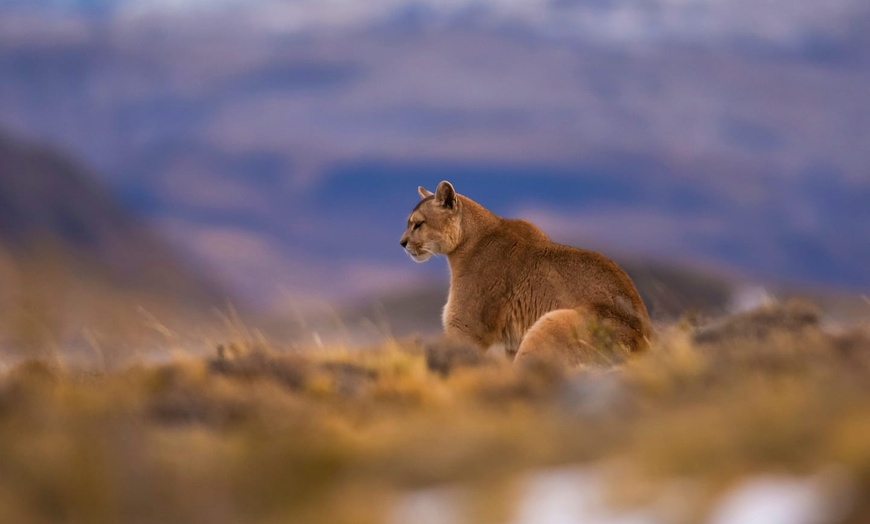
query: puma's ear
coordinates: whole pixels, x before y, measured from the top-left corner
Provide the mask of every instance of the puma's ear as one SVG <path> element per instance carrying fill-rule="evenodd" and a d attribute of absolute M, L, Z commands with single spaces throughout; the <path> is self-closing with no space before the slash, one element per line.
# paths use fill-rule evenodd
<path fill-rule="evenodd" d="M 433 195 L 434 194 L 430 191 L 421 186 L 418 187 L 418 192 L 423 199 Z"/>
<path fill-rule="evenodd" d="M 449 181 L 441 181 L 436 189 L 435 198 L 438 203 L 444 207 L 451 209 L 455 208 L 456 200 L 456 193 L 454 188 Z"/>

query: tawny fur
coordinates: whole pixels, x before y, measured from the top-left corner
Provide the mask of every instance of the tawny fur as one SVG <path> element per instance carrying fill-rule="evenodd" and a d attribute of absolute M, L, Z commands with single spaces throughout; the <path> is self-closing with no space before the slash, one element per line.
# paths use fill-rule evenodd
<path fill-rule="evenodd" d="M 601 254 L 555 243 L 540 229 L 526 221 L 499 217 L 471 199 L 456 193 L 452 185 L 447 181 L 440 183 L 435 194 L 419 187 L 422 199 L 409 216 L 406 230 L 401 239 L 402 245 L 415 260 L 421 262 L 436 254 L 447 255 L 451 277 L 449 296 L 443 314 L 444 331 L 448 338 L 472 344 L 483 350 L 501 343 L 520 362 L 542 359 L 572 365 L 599 361 L 603 332 L 610 342 L 631 352 L 647 349 L 650 338 L 650 322 L 646 308 L 629 276 L 612 261 Z"/>

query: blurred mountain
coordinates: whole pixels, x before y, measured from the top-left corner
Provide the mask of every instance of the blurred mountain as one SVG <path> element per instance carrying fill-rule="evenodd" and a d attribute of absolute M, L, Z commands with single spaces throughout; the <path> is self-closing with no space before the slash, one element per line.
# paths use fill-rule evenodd
<path fill-rule="evenodd" d="M 681 264 L 629 257 L 619 262 L 632 277 L 654 321 L 672 321 L 686 314 L 717 316 L 723 313 L 756 305 L 738 303 L 744 297 L 750 300 L 763 300 L 766 296 L 761 288 L 737 277 L 708 269 Z M 390 290 L 374 298 L 340 310 L 332 318 L 320 321 L 322 325 L 336 324 L 335 317 L 339 318 L 342 329 L 358 334 L 368 332 L 376 340 L 384 335 L 401 336 L 416 334 L 430 335 L 441 332 L 441 313 L 446 300 L 449 285 L 446 281 L 432 282 L 403 289 Z M 749 297 L 743 293 L 756 289 L 757 296 Z"/>
<path fill-rule="evenodd" d="M 433 188 L 441 178 L 455 181 L 458 190 L 504 215 L 532 219 L 559 241 L 603 250 L 711 264 L 762 279 L 781 279 L 856 290 L 870 290 L 869 256 L 870 184 L 866 171 L 870 133 L 870 7 L 862 0 L 729 2 L 531 0 L 527 2 L 403 0 L 379 2 L 188 1 L 28 0 L 0 4 L 0 125 L 71 151 L 92 167 L 121 202 L 244 295 L 270 305 L 378 295 L 446 273 L 442 263 L 413 266 L 395 243 L 420 184 Z"/>
<path fill-rule="evenodd" d="M 30 267 L 41 258 L 52 258 L 55 265 L 68 265 L 72 278 L 92 279 L 107 283 L 134 296 L 160 297 L 171 302 L 201 302 L 218 300 L 219 288 L 200 272 L 196 272 L 153 232 L 121 206 L 113 195 L 82 167 L 54 150 L 21 142 L 5 135 L 0 135 L 0 248 L 10 257 Z"/>
<path fill-rule="evenodd" d="M 853 294 L 772 281 L 759 282 L 703 266 L 628 256 L 618 257 L 618 261 L 635 283 L 648 309 L 653 322 L 658 326 L 668 325 L 682 318 L 692 322 L 701 322 L 776 302 L 785 303 L 792 299 L 799 299 L 819 306 L 827 323 L 837 326 L 850 326 L 866 322 L 870 311 L 869 299 Z M 310 343 L 313 333 L 321 343 L 345 343 L 351 345 L 373 344 L 387 336 L 401 338 L 410 336 L 435 337 L 442 333 L 441 317 L 449 286 L 445 279 L 428 281 L 412 287 L 388 290 L 379 295 L 336 310 L 321 314 L 282 332 L 304 343 Z"/>

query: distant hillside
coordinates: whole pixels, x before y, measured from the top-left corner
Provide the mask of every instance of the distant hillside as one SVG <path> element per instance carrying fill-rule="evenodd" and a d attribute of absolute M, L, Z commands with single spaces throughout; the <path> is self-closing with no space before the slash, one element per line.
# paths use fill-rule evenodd
<path fill-rule="evenodd" d="M 634 259 L 623 261 L 623 266 L 631 275 L 654 319 L 658 321 L 671 321 L 687 313 L 707 315 L 718 315 L 732 307 L 742 285 L 737 280 L 714 272 L 680 265 Z M 414 333 L 433 334 L 441 331 L 441 312 L 447 297 L 448 283 L 444 281 L 425 284 L 401 290 L 392 291 L 341 311 L 337 314 L 343 323 L 343 328 L 355 334 L 368 332 L 372 334 L 403 336 Z M 321 323 L 327 327 L 335 320 L 327 320 Z"/>
<path fill-rule="evenodd" d="M 870 245 L 865 226 L 870 220 L 867 140 L 870 105 L 865 94 L 870 77 L 870 3 L 840 0 L 837 9 L 810 0 L 772 0 L 766 8 L 718 2 L 552 1 L 521 10 L 496 1 L 388 2 L 336 10 L 332 2 L 166 2 L 29 0 L 0 3 L 0 126 L 48 139 L 95 167 L 129 208 L 158 223 L 241 292 L 269 304 L 293 297 L 364 295 L 413 279 L 421 269 L 411 267 L 395 241 L 420 184 L 431 187 L 444 179 L 499 214 L 530 219 L 554 237 L 639 255 L 708 261 L 748 274 L 870 292 Z M 291 23 L 273 23 L 276 5 Z"/>
<path fill-rule="evenodd" d="M 71 160 L 52 150 L 21 143 L 0 134 L 0 243 L 8 253 L 29 257 L 47 250 L 64 253 L 75 258 L 89 262 L 92 271 L 128 289 L 168 295 L 185 300 L 199 300 L 217 297 L 214 285 L 193 271 L 157 236 L 123 209 L 109 192 Z"/>
<path fill-rule="evenodd" d="M 119 338 L 141 331 L 146 320 L 154 324 L 155 318 L 170 317 L 175 323 L 183 318 L 182 311 L 208 310 L 203 305 L 219 303 L 222 293 L 214 283 L 188 265 L 164 242 L 118 204 L 111 193 L 96 182 L 85 170 L 55 151 L 20 142 L 7 136 L 0 136 L 0 288 L 0 346 L 31 349 L 48 345 L 69 347 L 70 341 L 87 334 L 91 346 L 102 333 L 114 332 L 113 346 Z"/>
<path fill-rule="evenodd" d="M 754 308 L 771 301 L 785 301 L 795 298 L 804 299 L 821 307 L 826 321 L 848 325 L 866 321 L 870 312 L 869 299 L 854 294 L 787 284 L 771 281 L 761 282 L 696 265 L 633 257 L 618 257 L 618 262 L 629 274 L 640 292 L 654 322 L 658 324 L 674 322 L 685 316 L 699 322 L 727 314 Z M 342 335 L 350 340 L 375 341 L 384 336 L 435 335 L 441 332 L 441 313 L 446 300 L 449 286 L 445 278 L 391 291 L 330 314 L 308 326 L 307 331 L 319 332 L 322 339 L 324 333 L 332 332 L 340 343 Z M 295 335 L 305 338 L 306 330 Z"/>

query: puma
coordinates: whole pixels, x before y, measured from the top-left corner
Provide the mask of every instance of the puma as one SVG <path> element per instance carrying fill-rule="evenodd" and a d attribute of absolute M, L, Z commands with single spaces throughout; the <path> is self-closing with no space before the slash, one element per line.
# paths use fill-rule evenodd
<path fill-rule="evenodd" d="M 501 344 L 518 364 L 543 360 L 566 366 L 573 366 L 613 362 L 614 348 L 628 354 L 649 348 L 651 333 L 650 320 L 646 308 L 629 276 L 611 260 L 598 253 L 555 243 L 541 230 L 530 222 L 499 217 L 468 197 L 458 194 L 449 182 L 443 180 L 434 193 L 421 187 L 417 189 L 422 199 L 410 214 L 400 244 L 415 261 L 424 262 L 434 255 L 446 255 L 450 270 L 450 289 L 442 320 L 446 339 L 472 345 L 484 350 Z"/>

